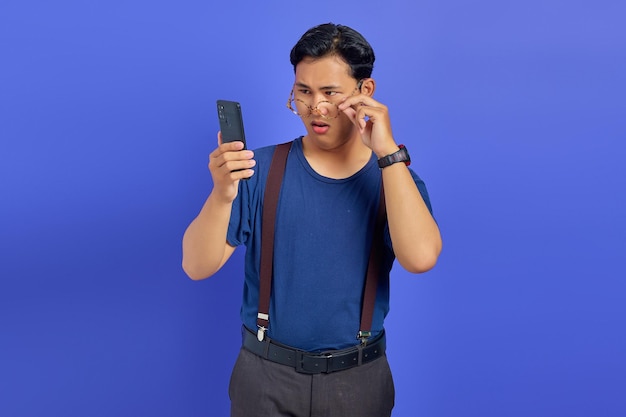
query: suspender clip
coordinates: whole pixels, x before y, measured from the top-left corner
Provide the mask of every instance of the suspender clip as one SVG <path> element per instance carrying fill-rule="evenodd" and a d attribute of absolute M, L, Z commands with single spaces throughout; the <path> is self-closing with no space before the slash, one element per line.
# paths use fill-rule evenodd
<path fill-rule="evenodd" d="M 368 340 L 371 336 L 371 332 L 369 331 L 359 331 L 357 335 L 357 339 L 360 339 L 362 345 L 366 345 Z"/>
<path fill-rule="evenodd" d="M 266 331 L 267 331 L 267 328 L 263 326 L 257 325 L 258 329 L 257 334 L 257 338 L 259 342 L 262 342 L 264 340 Z"/>

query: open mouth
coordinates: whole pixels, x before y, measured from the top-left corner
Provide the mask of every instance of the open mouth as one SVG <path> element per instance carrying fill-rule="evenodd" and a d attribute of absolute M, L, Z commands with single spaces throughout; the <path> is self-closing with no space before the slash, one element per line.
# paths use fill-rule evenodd
<path fill-rule="evenodd" d="M 318 120 L 316 120 L 311 122 L 311 125 L 314 132 L 318 134 L 323 134 L 327 132 L 330 126 L 326 123 L 322 121 Z"/>

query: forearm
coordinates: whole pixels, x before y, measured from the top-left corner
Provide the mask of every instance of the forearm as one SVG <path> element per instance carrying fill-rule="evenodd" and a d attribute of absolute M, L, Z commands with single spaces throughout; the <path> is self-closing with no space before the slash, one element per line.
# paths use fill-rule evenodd
<path fill-rule="evenodd" d="M 384 168 L 382 172 L 385 194 L 385 199 L 389 228 L 394 251 L 399 263 L 409 272 L 418 273 L 427 271 L 435 265 L 442 247 L 440 232 L 407 167 L 401 163 L 397 163 Z"/>
<path fill-rule="evenodd" d="M 220 201 L 211 194 L 206 201 L 197 217 L 189 225 L 183 236 L 183 257 L 182 266 L 184 270 L 191 279 L 197 280 L 209 277 L 218 271 L 232 253 L 226 242 L 226 238 L 232 205 L 232 202 L 226 202 Z"/>

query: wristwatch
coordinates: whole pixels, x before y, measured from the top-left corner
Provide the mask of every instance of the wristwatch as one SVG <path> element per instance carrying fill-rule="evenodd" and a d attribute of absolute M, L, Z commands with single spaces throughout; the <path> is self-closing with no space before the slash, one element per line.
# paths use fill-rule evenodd
<path fill-rule="evenodd" d="M 378 160 L 378 164 L 381 169 L 391 165 L 398 162 L 404 162 L 408 167 L 411 161 L 407 150 L 404 145 L 397 145 L 400 149 L 396 152 L 383 157 Z"/>

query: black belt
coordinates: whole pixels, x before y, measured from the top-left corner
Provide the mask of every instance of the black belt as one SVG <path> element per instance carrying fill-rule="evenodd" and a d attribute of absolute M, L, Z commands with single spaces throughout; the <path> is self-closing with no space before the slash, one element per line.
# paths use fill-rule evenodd
<path fill-rule="evenodd" d="M 386 346 L 384 331 L 365 345 L 360 345 L 340 350 L 335 350 L 318 353 L 312 353 L 292 348 L 273 341 L 266 335 L 263 341 L 259 341 L 256 334 L 243 326 L 243 348 L 261 357 L 273 362 L 293 367 L 297 372 L 307 374 L 329 373 L 344 370 L 370 362 L 384 355 Z"/>

